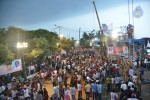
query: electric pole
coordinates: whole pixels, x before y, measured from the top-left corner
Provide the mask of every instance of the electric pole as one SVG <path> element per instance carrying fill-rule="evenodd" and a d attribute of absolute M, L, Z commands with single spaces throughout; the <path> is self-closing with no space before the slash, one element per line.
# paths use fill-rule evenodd
<path fill-rule="evenodd" d="M 80 46 L 80 34 L 81 28 L 79 28 L 79 48 Z"/>

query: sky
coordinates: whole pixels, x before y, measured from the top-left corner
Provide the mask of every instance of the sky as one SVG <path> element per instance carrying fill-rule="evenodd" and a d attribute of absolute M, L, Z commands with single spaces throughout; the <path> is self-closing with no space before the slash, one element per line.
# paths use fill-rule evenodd
<path fill-rule="evenodd" d="M 54 31 L 58 33 L 58 34 L 62 34 L 66 37 L 69 38 L 73 37 L 78 40 L 79 38 L 79 28 L 81 28 L 81 37 L 84 31 L 85 32 L 90 32 L 93 30 L 97 31 L 99 30 L 98 23 L 93 4 L 92 3 L 93 0 L 0 0 L 0 28 L 6 28 L 10 26 L 13 26 L 22 28 L 27 30 L 31 30 L 40 29 L 38 28 L 46 29 L 50 31 Z M 128 5 L 128 0 L 99 0 L 95 0 L 96 7 L 98 11 L 99 19 L 100 17 L 101 24 L 106 24 L 110 27 L 111 26 L 116 33 L 122 31 L 118 27 L 122 26 L 126 26 L 130 23 L 134 25 L 134 35 L 136 38 L 149 37 L 150 37 L 150 32 L 149 28 L 150 24 L 150 20 L 147 18 L 150 18 L 150 10 L 149 12 L 150 6 L 150 0 L 133 0 L 133 9 L 138 6 L 142 7 L 143 12 L 143 16 L 140 18 L 133 18 L 132 15 L 132 0 L 129 0 L 130 2 L 130 21 L 129 23 Z M 58 27 L 56 26 L 61 26 L 60 32 Z"/>

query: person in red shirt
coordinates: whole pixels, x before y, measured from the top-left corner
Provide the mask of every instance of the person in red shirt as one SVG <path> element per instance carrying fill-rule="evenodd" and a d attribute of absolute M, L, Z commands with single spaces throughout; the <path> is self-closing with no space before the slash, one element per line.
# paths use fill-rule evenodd
<path fill-rule="evenodd" d="M 118 74 L 117 73 L 117 68 L 115 67 L 114 66 L 113 71 L 114 75 Z"/>

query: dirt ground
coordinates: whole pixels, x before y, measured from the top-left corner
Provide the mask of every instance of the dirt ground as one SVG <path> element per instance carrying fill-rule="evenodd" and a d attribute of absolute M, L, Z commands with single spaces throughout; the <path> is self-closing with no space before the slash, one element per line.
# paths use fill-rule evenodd
<path fill-rule="evenodd" d="M 52 96 L 54 92 L 52 84 L 50 81 L 50 80 L 47 79 L 43 85 L 43 88 L 46 88 L 48 92 L 50 98 L 51 94 Z M 82 92 L 82 96 L 84 100 L 86 97 L 84 92 Z M 78 96 L 77 97 L 78 92 L 76 90 L 76 100 L 77 100 Z M 70 79 L 69 77 L 67 84 L 68 82 L 68 86 L 70 83 Z M 92 99 L 91 97 L 90 99 Z"/>

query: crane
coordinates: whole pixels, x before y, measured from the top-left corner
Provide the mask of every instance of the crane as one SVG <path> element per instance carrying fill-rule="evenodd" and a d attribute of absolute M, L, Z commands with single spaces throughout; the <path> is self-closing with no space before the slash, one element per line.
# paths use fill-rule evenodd
<path fill-rule="evenodd" d="M 93 1 L 93 3 L 95 10 L 98 22 L 101 34 L 103 34 L 103 32 L 100 21 L 97 10 L 95 3 L 95 1 Z"/>
<path fill-rule="evenodd" d="M 95 1 L 93 1 L 93 3 L 95 10 L 98 22 L 100 30 L 100 37 L 101 35 L 100 39 L 101 47 L 101 51 L 103 51 L 105 56 L 107 55 L 106 46 L 106 45 L 107 44 L 103 43 L 102 38 L 104 36 L 103 32 L 100 21 L 97 10 L 95 3 Z"/>

